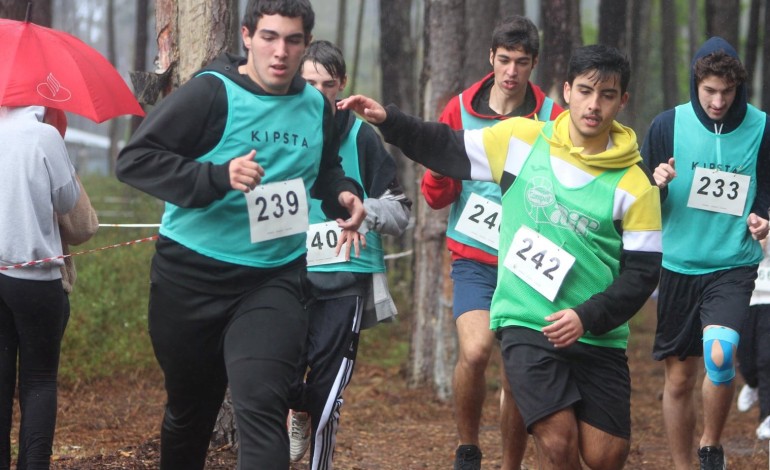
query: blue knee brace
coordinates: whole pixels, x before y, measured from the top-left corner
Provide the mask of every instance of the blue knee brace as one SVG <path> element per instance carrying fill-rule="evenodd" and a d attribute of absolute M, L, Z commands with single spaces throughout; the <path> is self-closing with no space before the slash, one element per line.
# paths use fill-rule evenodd
<path fill-rule="evenodd" d="M 735 376 L 735 365 L 733 347 L 738 345 L 740 335 L 734 330 L 723 327 L 713 327 L 703 332 L 704 354 L 704 359 L 707 377 L 711 380 L 714 385 L 729 385 Z M 723 353 L 723 361 L 719 367 L 712 359 L 712 349 L 715 341 L 718 341 Z"/>

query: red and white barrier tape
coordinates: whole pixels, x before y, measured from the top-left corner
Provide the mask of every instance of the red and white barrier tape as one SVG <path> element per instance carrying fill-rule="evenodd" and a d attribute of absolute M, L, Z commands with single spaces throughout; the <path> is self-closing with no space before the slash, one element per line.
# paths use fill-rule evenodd
<path fill-rule="evenodd" d="M 158 235 L 153 235 L 153 236 L 131 241 L 116 244 L 99 248 L 81 251 L 79 252 L 31 261 L 26 262 L 13 265 L 0 266 L 0 271 L 4 271 L 37 265 L 71 257 L 115 248 L 137 244 L 145 242 L 157 240 Z"/>

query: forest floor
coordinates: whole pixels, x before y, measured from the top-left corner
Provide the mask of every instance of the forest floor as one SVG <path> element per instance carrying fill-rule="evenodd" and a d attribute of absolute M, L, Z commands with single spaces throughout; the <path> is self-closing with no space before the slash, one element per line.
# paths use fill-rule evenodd
<path fill-rule="evenodd" d="M 341 470 L 452 469 L 456 436 L 451 405 L 437 400 L 429 388 L 408 389 L 402 369 L 379 366 L 372 358 L 378 357 L 377 347 L 386 347 L 386 343 L 361 353 L 353 381 L 346 393 L 334 467 Z M 159 444 L 159 426 L 164 398 L 160 373 L 147 376 L 121 377 L 90 384 L 69 386 L 60 390 L 58 423 L 54 452 L 54 469 L 118 469 L 133 470 L 158 468 Z M 662 423 L 660 398 L 663 384 L 663 367 L 649 357 L 655 320 L 653 310 L 645 309 L 632 324 L 632 339 L 628 352 L 632 381 L 632 443 L 626 469 L 667 469 L 672 467 Z M 723 439 L 730 469 L 768 469 L 768 442 L 756 440 L 757 409 L 740 414 L 733 405 Z M 497 419 L 499 383 L 496 378 L 500 360 L 495 360 L 490 369 L 481 435 L 485 469 L 499 469 L 501 462 L 500 440 Z M 235 469 L 235 457 L 230 449 L 211 449 L 206 469 Z M 529 469 L 536 469 L 534 445 L 530 439 L 524 465 Z M 293 470 L 306 469 L 305 462 L 292 466 Z M 398 323 L 384 327 L 406 329 Z M 701 429 L 700 416 L 695 433 Z M 693 468 L 697 467 L 693 454 Z"/>

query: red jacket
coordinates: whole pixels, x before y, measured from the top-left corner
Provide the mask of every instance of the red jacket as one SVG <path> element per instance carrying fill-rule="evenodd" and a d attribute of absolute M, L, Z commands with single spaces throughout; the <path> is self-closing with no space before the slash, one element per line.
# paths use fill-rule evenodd
<path fill-rule="evenodd" d="M 421 182 L 421 190 L 429 206 L 434 209 L 440 209 L 450 205 L 456 200 L 462 189 L 462 181 L 446 177 L 440 178 L 433 177 L 430 171 L 426 171 Z M 482 250 L 469 246 L 447 237 L 447 247 L 452 254 L 452 259 L 469 259 L 492 265 L 498 265 L 498 257 Z M 494 73 L 490 73 L 485 77 L 472 85 L 462 93 L 463 106 L 468 113 L 482 119 L 497 120 L 503 120 L 509 117 L 504 115 L 492 116 L 478 114 L 472 107 L 472 101 L 484 84 L 494 79 Z M 452 98 L 445 107 L 438 121 L 447 124 L 454 129 L 462 129 L 462 123 L 460 101 L 460 94 Z M 536 85 L 529 82 L 528 86 L 532 89 L 536 100 L 536 107 L 531 113 L 522 117 L 533 118 L 541 108 L 545 98 L 543 91 Z M 555 102 L 551 112 L 550 120 L 554 119 L 564 110 Z"/>

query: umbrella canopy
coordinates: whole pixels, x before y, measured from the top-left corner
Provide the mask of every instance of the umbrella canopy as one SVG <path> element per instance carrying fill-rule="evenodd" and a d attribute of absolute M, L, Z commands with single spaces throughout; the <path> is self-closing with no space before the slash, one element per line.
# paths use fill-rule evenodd
<path fill-rule="evenodd" d="M 97 122 L 102 122 L 120 115 L 129 114 L 143 116 L 144 112 L 129 88 L 113 66 L 97 51 L 73 35 L 24 21 L 0 19 L 0 105 L 7 106 L 41 105 L 75 113 Z"/>

